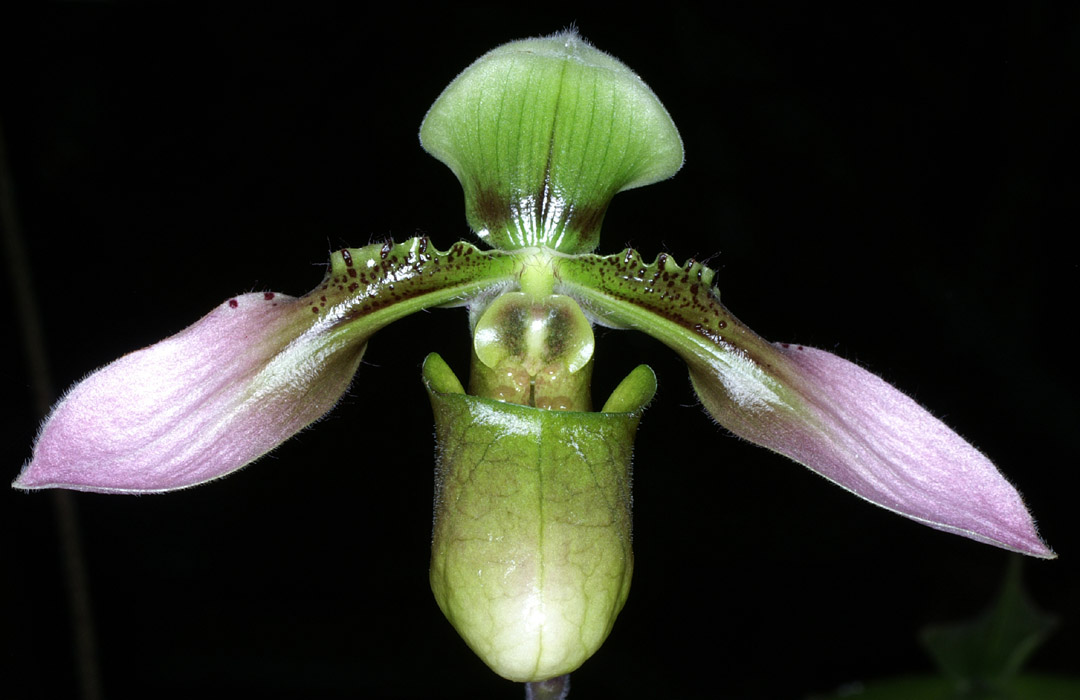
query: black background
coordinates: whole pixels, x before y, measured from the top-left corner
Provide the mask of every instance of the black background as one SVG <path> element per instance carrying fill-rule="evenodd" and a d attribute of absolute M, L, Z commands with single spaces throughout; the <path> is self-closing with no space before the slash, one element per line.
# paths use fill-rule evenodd
<path fill-rule="evenodd" d="M 1027 561 L 1026 576 L 1036 603 L 1061 617 L 1062 627 L 1030 663 L 1035 671 L 1069 672 L 1080 648 L 1080 574 L 1076 520 L 1076 291 L 1075 220 L 1064 212 L 1079 193 L 1075 165 L 1080 26 L 1075 11 L 1037 2 L 1002 10 L 823 9 L 814 3 L 704 12 L 665 2 L 644 13 L 533 6 L 427 10 L 402 4 L 367 14 L 323 5 L 45 3 L 3 22 L 2 126 L 56 391 L 115 357 L 178 331 L 233 294 L 254 289 L 301 294 L 319 283 L 329 250 L 426 232 L 441 249 L 467 234 L 457 180 L 419 148 L 416 131 L 428 106 L 460 69 L 498 43 L 577 24 L 585 36 L 638 71 L 667 105 L 685 140 L 687 163 L 675 180 L 617 196 L 605 221 L 601 253 L 632 244 L 646 253 L 710 259 L 726 306 L 765 337 L 823 347 L 859 362 L 904 389 L 991 456 L 1023 493 L 1060 561 Z M 442 618 L 426 585 L 434 441 L 418 368 L 426 352 L 439 351 L 464 378 L 469 338 L 463 310 L 421 313 L 378 334 L 349 394 L 328 418 L 250 468 L 207 487 L 159 497 L 77 495 L 106 698 L 177 698 L 229 692 L 242 697 L 516 698 L 521 691 L 488 671 Z M 635 463 L 635 577 L 630 599 L 606 645 L 574 677 L 574 698 L 801 697 L 846 683 L 932 669 L 916 638 L 923 624 L 973 616 L 995 594 L 1008 554 L 926 528 L 861 502 L 797 465 L 723 434 L 697 406 L 678 359 L 647 337 L 600 330 L 594 390 L 599 401 L 639 361 L 657 369 L 661 391 L 641 426 Z M 9 697 L 70 697 L 77 693 L 51 496 L 11 492 L 1 495 L 5 529 L 3 618 Z M 1 390 L 14 414 L 3 424 L 2 457 L 11 479 L 28 455 L 38 420 L 19 343 L 9 339 Z"/>

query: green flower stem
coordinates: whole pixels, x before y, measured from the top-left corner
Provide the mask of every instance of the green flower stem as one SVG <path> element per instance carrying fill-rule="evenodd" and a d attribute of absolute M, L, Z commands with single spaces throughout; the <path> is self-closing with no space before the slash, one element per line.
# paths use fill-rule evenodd
<path fill-rule="evenodd" d="M 568 696 L 570 688 L 570 673 L 550 679 L 526 684 L 526 700 L 565 700 Z"/>

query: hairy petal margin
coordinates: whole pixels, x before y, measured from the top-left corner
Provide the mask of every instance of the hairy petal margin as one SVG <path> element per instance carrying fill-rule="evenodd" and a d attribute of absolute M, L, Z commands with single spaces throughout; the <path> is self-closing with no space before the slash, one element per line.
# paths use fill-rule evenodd
<path fill-rule="evenodd" d="M 349 386 L 367 343 L 323 336 L 305 301 L 280 294 L 254 293 L 231 298 L 185 330 L 158 343 L 122 357 L 95 372 L 69 390 L 42 425 L 32 457 L 12 486 L 24 489 L 61 488 L 102 492 L 155 492 L 188 487 L 226 475 L 265 454 L 329 411 Z"/>
<path fill-rule="evenodd" d="M 775 349 L 789 362 L 773 364 L 782 372 L 784 385 L 801 400 L 756 410 L 740 404 L 713 378 L 692 367 L 691 376 L 694 387 L 709 413 L 722 425 L 743 438 L 788 456 L 867 501 L 938 529 L 1036 557 L 1052 558 L 1056 555 L 1040 540 L 1032 518 L 1017 491 L 983 454 L 912 399 L 867 370 L 833 354 L 804 346 L 777 344 Z"/>
<path fill-rule="evenodd" d="M 334 252 L 323 284 L 301 299 L 273 293 L 246 294 L 228 300 L 194 325 L 159 343 L 123 357 L 93 373 L 70 390 L 56 406 L 39 431 L 32 457 L 12 486 L 23 489 L 63 488 L 102 492 L 148 492 L 180 489 L 221 477 L 262 456 L 328 412 L 348 388 L 370 337 L 381 328 L 412 313 L 434 306 L 466 304 L 478 294 L 513 283 L 520 266 L 513 257 L 458 243 L 441 253 L 423 236 L 395 244 L 388 242 Z"/>
<path fill-rule="evenodd" d="M 1035 524 L 1017 491 L 986 457 L 910 398 L 875 375 L 830 353 L 803 347 L 769 343 L 739 321 L 721 303 L 712 283 L 715 272 L 691 260 L 680 266 L 665 254 L 646 264 L 635 250 L 611 256 L 583 256 L 559 260 L 557 292 L 576 298 L 594 321 L 611 327 L 636 329 L 651 335 L 675 350 L 687 363 L 695 390 L 712 417 L 736 435 L 789 457 L 866 500 L 930 526 L 1032 556 L 1052 559 L 1056 555 L 1039 538 Z"/>

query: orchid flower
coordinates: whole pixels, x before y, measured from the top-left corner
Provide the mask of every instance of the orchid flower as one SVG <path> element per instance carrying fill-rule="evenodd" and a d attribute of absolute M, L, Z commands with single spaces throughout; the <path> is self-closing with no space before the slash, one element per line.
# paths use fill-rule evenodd
<path fill-rule="evenodd" d="M 324 282 L 303 297 L 261 292 L 233 297 L 175 336 L 116 360 L 75 385 L 53 408 L 14 487 L 129 493 L 171 491 L 222 477 L 256 460 L 322 416 L 346 393 L 369 341 L 378 329 L 429 307 L 465 306 L 473 338 L 468 389 L 438 355 L 429 355 L 422 372 L 434 413 L 437 434 L 436 513 L 429 579 L 439 606 L 467 643 L 494 671 L 539 693 L 582 665 L 602 644 L 627 599 L 632 570 L 630 464 L 636 428 L 657 387 L 652 369 L 640 365 L 595 412 L 590 393 L 596 325 L 645 332 L 674 350 L 686 363 L 694 389 L 707 412 L 727 431 L 797 461 L 862 499 L 937 529 L 1035 557 L 1053 558 L 1017 491 L 986 457 L 905 394 L 852 362 L 813 347 L 767 342 L 721 305 L 712 270 L 693 260 L 680 263 L 665 252 L 650 260 L 632 248 L 610 255 L 595 254 L 605 210 L 615 193 L 670 178 L 682 165 L 683 145 L 672 120 L 654 93 L 627 67 L 570 32 L 503 45 L 480 58 L 454 80 L 432 106 L 419 131 L 423 147 L 451 168 L 463 185 L 468 223 L 488 249 L 460 241 L 441 251 L 425 237 L 334 252 Z"/>

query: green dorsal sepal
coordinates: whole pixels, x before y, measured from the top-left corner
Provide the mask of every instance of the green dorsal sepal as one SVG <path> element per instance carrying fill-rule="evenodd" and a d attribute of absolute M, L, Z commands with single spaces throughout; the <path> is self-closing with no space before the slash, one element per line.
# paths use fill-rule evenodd
<path fill-rule="evenodd" d="M 619 191 L 649 184 L 672 176 L 683 163 L 682 142 L 669 115 L 654 93 L 624 64 L 587 43 L 572 30 L 547 37 L 513 42 L 489 52 L 466 69 L 445 90 L 426 115 L 419 134 L 424 148 L 451 168 L 464 188 L 468 223 L 479 236 L 497 248 L 510 250 L 543 245 L 570 254 L 595 250 L 601 223 L 611 197 Z"/>
<path fill-rule="evenodd" d="M 438 460 L 430 581 L 438 605 L 467 643 L 498 675 L 519 682 L 539 681 L 573 672 L 601 646 L 627 598 L 632 573 L 630 464 L 634 437 L 643 409 L 655 391 L 655 378 L 649 368 L 636 369 L 616 393 L 622 398 L 614 402 L 625 411 L 595 413 L 545 410 L 466 395 L 447 364 L 434 353 L 425 360 L 423 374 L 435 416 Z"/>

